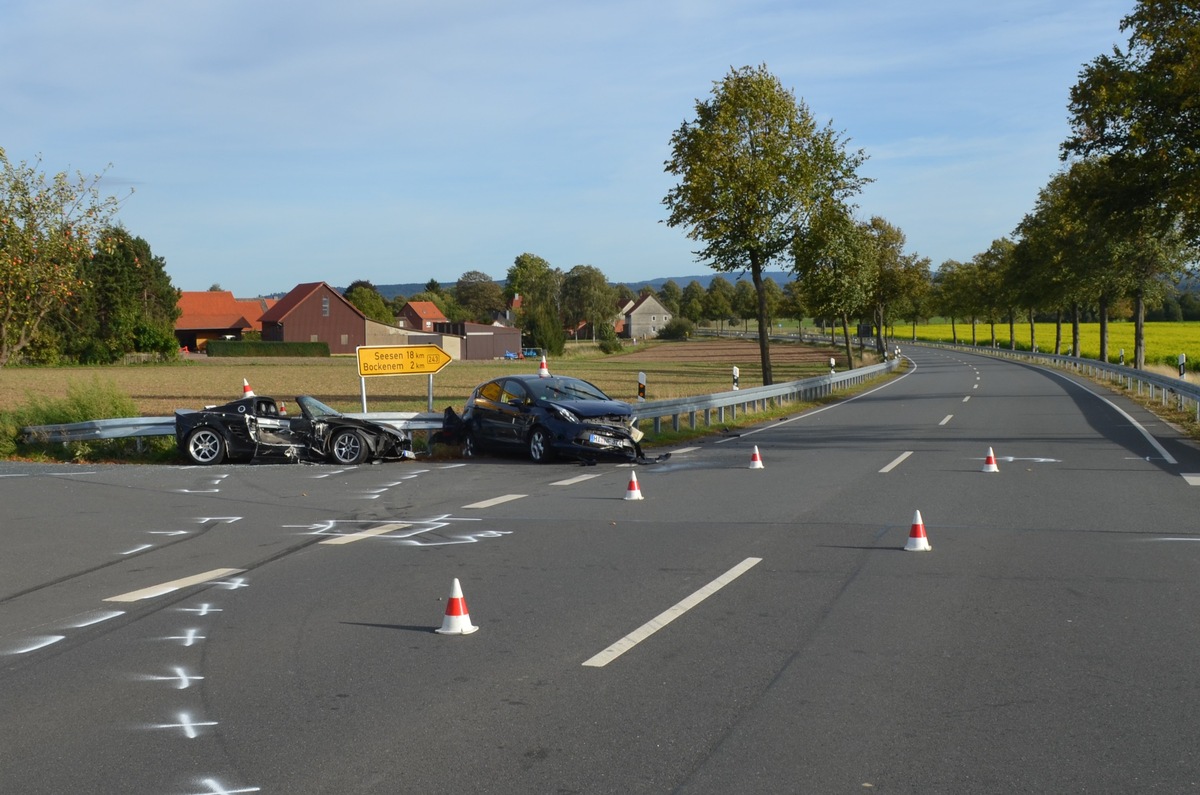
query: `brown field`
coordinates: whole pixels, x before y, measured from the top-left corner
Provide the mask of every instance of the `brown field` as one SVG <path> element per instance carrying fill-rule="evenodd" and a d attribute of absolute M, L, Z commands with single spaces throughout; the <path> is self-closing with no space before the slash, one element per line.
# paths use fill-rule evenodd
<path fill-rule="evenodd" d="M 353 412 L 362 410 L 361 385 L 355 358 L 304 359 L 219 359 L 196 355 L 179 363 L 50 368 L 0 368 L 0 405 L 10 407 L 66 397 L 71 386 L 85 388 L 93 382 L 112 384 L 132 398 L 142 416 L 168 416 L 177 408 L 196 408 L 240 398 L 245 378 L 256 392 L 287 401 L 299 394 L 310 394 L 340 410 Z M 586 344 L 570 350 L 564 358 L 547 362 L 550 372 L 587 379 L 617 399 L 636 401 L 639 370 L 647 375 L 647 400 L 692 396 L 731 389 L 732 366 L 739 366 L 741 388 L 762 384 L 757 342 L 746 340 L 694 340 L 644 344 L 607 357 Z M 460 408 L 475 385 L 505 372 L 535 372 L 540 360 L 528 359 L 519 361 L 453 362 L 433 377 L 434 411 L 441 411 L 446 405 Z M 367 378 L 367 407 L 369 411 L 426 411 L 428 400 L 428 375 Z M 771 348 L 775 383 L 827 372 L 829 356 L 837 356 L 839 369 L 845 368 L 844 354 L 830 348 L 776 343 Z"/>

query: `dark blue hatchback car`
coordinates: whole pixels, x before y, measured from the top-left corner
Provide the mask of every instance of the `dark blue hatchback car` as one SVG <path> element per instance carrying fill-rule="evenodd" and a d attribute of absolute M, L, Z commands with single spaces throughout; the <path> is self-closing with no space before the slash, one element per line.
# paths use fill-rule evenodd
<path fill-rule="evenodd" d="M 577 378 L 531 374 L 501 376 L 478 386 L 468 399 L 463 414 L 465 455 L 472 456 L 483 450 L 506 450 L 525 451 L 534 462 L 544 462 L 556 455 L 580 459 L 614 458 L 635 461 L 643 459 L 639 443 L 642 433 L 633 426 L 635 418 L 630 404 L 610 398 L 593 384 Z"/>

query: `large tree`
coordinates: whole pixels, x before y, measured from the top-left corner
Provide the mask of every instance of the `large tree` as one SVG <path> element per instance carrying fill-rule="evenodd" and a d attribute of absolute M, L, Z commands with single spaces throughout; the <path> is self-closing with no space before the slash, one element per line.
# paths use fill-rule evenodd
<path fill-rule="evenodd" d="M 824 201 L 844 201 L 859 191 L 865 180 L 855 173 L 866 157 L 862 152 L 846 152 L 844 139 L 828 125 L 820 127 L 807 106 L 762 66 L 733 69 L 723 80 L 715 83 L 712 98 L 695 102 L 696 119 L 684 122 L 671 138 L 672 154 L 664 169 L 680 179 L 663 200 L 669 211 L 667 224 L 688 228 L 688 237 L 704 244 L 696 256 L 720 272 L 749 272 L 758 297 L 759 342 L 764 384 L 772 384 L 766 299 L 763 288 L 763 273 L 772 263 L 788 260 L 795 237 L 805 235 L 815 209 Z"/>
<path fill-rule="evenodd" d="M 517 256 L 507 273 L 505 292 L 509 300 L 520 296 L 520 306 L 517 319 L 525 340 L 530 346 L 542 348 L 550 355 L 562 355 L 565 345 L 561 305 L 561 289 L 564 276 L 561 270 L 553 267 L 543 258 L 529 252 Z"/>
<path fill-rule="evenodd" d="M 179 290 L 174 287 L 165 269 L 165 259 L 154 255 L 148 242 L 117 226 L 104 230 L 100 235 L 93 258 L 82 269 L 87 285 L 70 307 L 71 313 L 61 313 L 57 320 L 63 330 L 62 347 L 65 353 L 84 363 L 109 363 L 117 361 L 126 353 L 142 352 L 174 355 L 179 345 L 173 332 L 178 313 Z"/>
<path fill-rule="evenodd" d="M 618 312 L 616 289 L 610 284 L 602 271 L 592 265 L 577 265 L 565 274 L 562 285 L 562 300 L 563 312 L 568 325 L 575 327 L 582 323 L 591 323 L 593 340 L 595 340 L 598 326 L 611 323 Z"/>
<path fill-rule="evenodd" d="M 1070 94 L 1071 135 L 1063 144 L 1063 156 L 1108 156 L 1126 191 L 1139 194 L 1141 207 L 1165 210 L 1158 218 L 1161 229 L 1171 228 L 1179 218 L 1185 237 L 1194 243 L 1200 242 L 1200 100 L 1200 9 L 1193 0 L 1139 0 L 1133 11 L 1121 21 L 1121 31 L 1129 34 L 1127 46 L 1096 58 L 1084 68 Z"/>
<path fill-rule="evenodd" d="M 36 341 L 46 319 L 75 302 L 88 285 L 84 269 L 103 230 L 109 227 L 120 203 L 116 197 L 101 197 L 98 187 L 100 176 L 85 176 L 78 172 L 73 179 L 63 171 L 48 179 L 37 162 L 12 164 L 0 147 L 0 368 L 15 360 Z"/>
<path fill-rule="evenodd" d="M 369 281 L 360 280 L 352 283 L 344 293 L 344 297 L 361 312 L 369 318 L 378 322 L 390 325 L 395 325 L 396 317 L 390 304 L 382 295 Z"/>
<path fill-rule="evenodd" d="M 462 274 L 456 283 L 454 294 L 459 305 L 470 315 L 472 320 L 482 323 L 490 323 L 495 315 L 503 311 L 505 307 L 503 289 L 489 276 L 481 271 L 473 270 Z"/>

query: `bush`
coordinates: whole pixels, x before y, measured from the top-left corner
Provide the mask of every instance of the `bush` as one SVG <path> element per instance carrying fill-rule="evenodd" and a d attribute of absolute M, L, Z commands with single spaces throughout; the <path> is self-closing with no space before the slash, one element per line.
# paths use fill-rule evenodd
<path fill-rule="evenodd" d="M 596 330 L 596 336 L 599 350 L 603 353 L 610 354 L 621 352 L 624 347 L 613 326 L 606 324 L 600 324 Z"/>
<path fill-rule="evenodd" d="M 661 328 L 657 336 L 659 339 L 668 340 L 683 340 L 687 339 L 694 333 L 695 327 L 691 320 L 681 317 L 675 317 Z"/>

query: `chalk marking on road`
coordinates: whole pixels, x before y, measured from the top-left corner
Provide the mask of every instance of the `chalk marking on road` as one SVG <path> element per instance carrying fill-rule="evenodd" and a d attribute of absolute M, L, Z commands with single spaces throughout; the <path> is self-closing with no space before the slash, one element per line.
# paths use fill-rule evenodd
<path fill-rule="evenodd" d="M 179 723 L 173 724 L 159 724 L 152 727 L 163 729 L 174 728 L 182 729 L 186 737 L 193 739 L 198 736 L 197 727 L 204 727 L 217 726 L 219 722 L 213 721 L 193 721 L 189 713 L 180 713 L 178 717 Z"/>
<path fill-rule="evenodd" d="M 463 463 L 456 463 L 454 464 L 450 464 L 439 467 L 439 469 L 445 470 L 450 469 L 459 468 L 467 465 Z"/>
<path fill-rule="evenodd" d="M 146 531 L 150 534 L 155 534 L 171 536 L 186 535 L 190 532 L 189 531 L 181 530 L 176 530 L 174 531 Z"/>
<path fill-rule="evenodd" d="M 97 612 L 74 624 L 70 625 L 70 628 L 83 628 L 104 622 L 124 615 L 125 611 L 114 610 L 110 611 Z"/>
<path fill-rule="evenodd" d="M 1050 369 L 1045 369 L 1046 372 L 1067 381 L 1108 405 L 1117 412 L 1139 431 L 1151 446 L 1157 450 L 1166 462 L 1173 465 L 1179 462 L 1154 438 L 1146 428 L 1139 423 L 1130 415 L 1110 400 L 1067 377 Z"/>
<path fill-rule="evenodd" d="M 563 480 L 550 483 L 551 486 L 567 486 L 572 485 L 592 479 L 600 476 L 601 473 L 594 473 L 592 474 L 586 474 Z"/>
<path fill-rule="evenodd" d="M 133 602 L 165 595 L 186 587 L 206 583 L 226 576 L 244 571 L 244 569 L 226 568 L 221 568 L 130 592 L 105 599 L 106 602 Z"/>
<path fill-rule="evenodd" d="M 971 396 L 969 395 L 968 395 L 964 397 L 962 401 L 964 403 L 969 402 Z"/>
<path fill-rule="evenodd" d="M 1200 486 L 1200 473 L 1182 473 L 1182 477 L 1189 486 Z"/>
<path fill-rule="evenodd" d="M 889 473 L 913 454 L 913 451 L 905 451 L 879 471 L 879 473 Z"/>
<path fill-rule="evenodd" d="M 953 415 L 949 414 L 944 417 L 939 423 L 939 426 L 944 426 L 952 419 Z"/>
<path fill-rule="evenodd" d="M 406 528 L 410 526 L 408 523 L 402 523 L 395 522 L 385 524 L 375 528 L 333 537 L 319 542 L 321 545 L 340 545 L 352 543 L 361 540 L 386 534 L 397 530 Z"/>
<path fill-rule="evenodd" d="M 746 559 L 722 575 L 607 648 L 582 663 L 584 667 L 601 667 L 605 666 L 678 618 L 739 577 L 763 559 L 752 557 Z"/>
<path fill-rule="evenodd" d="M 491 507 L 507 502 L 524 498 L 528 495 L 522 494 L 508 494 L 482 501 L 462 506 L 465 509 L 479 509 Z"/>
<path fill-rule="evenodd" d="M 187 612 L 192 612 L 196 613 L 200 616 L 206 616 L 211 612 L 223 612 L 223 608 L 216 608 L 207 603 L 203 603 L 197 608 L 179 608 L 180 611 Z"/>
<path fill-rule="evenodd" d="M 154 544 L 143 544 L 124 552 L 119 553 L 120 555 L 125 556 L 131 555 L 153 548 Z"/>
<path fill-rule="evenodd" d="M 739 435 L 716 440 L 713 444 L 721 444 L 726 442 L 735 441 L 741 438 L 772 429 L 782 425 L 807 418 L 845 405 L 887 388 L 908 377 L 919 368 L 910 358 L 911 367 L 903 374 L 873 389 L 863 392 L 834 403 L 790 417 L 756 428 L 740 432 Z"/>
<path fill-rule="evenodd" d="M 256 787 L 247 787 L 235 789 L 229 789 L 224 786 L 217 780 L 213 778 L 205 778 L 200 782 L 211 788 L 210 790 L 202 793 L 197 793 L 194 795 L 241 795 L 244 793 L 253 793 L 260 792 L 262 788 Z"/>
<path fill-rule="evenodd" d="M 206 639 L 206 636 L 198 635 L 198 630 L 194 629 L 188 629 L 184 631 L 184 635 L 178 636 L 168 636 L 164 640 L 177 640 L 181 641 L 184 647 L 190 647 L 194 645 L 196 641 Z"/>
<path fill-rule="evenodd" d="M 231 524 L 235 522 L 240 521 L 242 517 L 233 516 L 235 517 L 201 517 L 196 519 L 197 523 L 203 524 L 211 522 L 227 524 Z"/>
<path fill-rule="evenodd" d="M 62 635 L 52 635 L 48 636 L 39 636 L 30 640 L 28 644 L 13 650 L 7 653 L 14 654 L 23 654 L 32 652 L 47 647 L 66 638 Z"/>
<path fill-rule="evenodd" d="M 190 687 L 192 681 L 204 680 L 204 676 L 191 675 L 182 667 L 174 667 L 175 675 L 171 676 L 152 675 L 140 677 L 143 681 L 163 681 L 176 683 L 176 689 L 186 689 Z"/>
<path fill-rule="evenodd" d="M 1163 538 L 1144 539 L 1140 539 L 1141 541 L 1158 542 L 1196 542 L 1200 541 L 1200 537 L 1161 537 Z"/>

